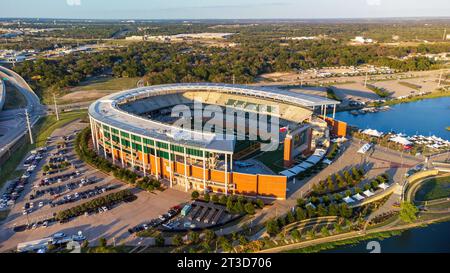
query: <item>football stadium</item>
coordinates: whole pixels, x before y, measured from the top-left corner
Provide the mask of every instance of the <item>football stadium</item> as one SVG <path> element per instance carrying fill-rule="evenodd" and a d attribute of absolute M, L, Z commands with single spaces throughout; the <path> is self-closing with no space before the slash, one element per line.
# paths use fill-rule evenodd
<path fill-rule="evenodd" d="M 329 145 L 330 136 L 345 136 L 346 124 L 333 119 L 338 102 L 323 97 L 304 94 L 300 92 L 274 88 L 239 85 L 208 83 L 187 83 L 150 86 L 124 91 L 109 95 L 98 100 L 89 107 L 89 113 L 93 146 L 99 154 L 119 166 L 132 169 L 144 175 L 151 175 L 163 180 L 168 186 L 185 190 L 196 190 L 279 199 L 286 199 L 288 181 L 307 168 L 321 161 Z M 213 106 L 236 112 L 245 112 L 245 131 L 237 130 L 238 125 L 234 113 L 231 121 L 224 116 L 223 121 L 216 124 L 212 131 L 198 130 L 208 123 L 208 118 L 191 118 L 192 124 L 201 123 L 193 128 L 180 127 L 176 122 L 181 118 L 172 116 L 173 107 L 183 105 L 194 112 L 196 103 L 201 103 L 202 107 Z M 247 136 L 251 122 L 249 115 L 266 116 L 269 124 L 276 117 L 279 126 L 276 130 L 276 136 L 280 144 L 272 151 L 265 152 L 262 146 L 270 140 L 259 138 L 254 139 Z M 327 118 L 327 109 L 333 116 Z"/>

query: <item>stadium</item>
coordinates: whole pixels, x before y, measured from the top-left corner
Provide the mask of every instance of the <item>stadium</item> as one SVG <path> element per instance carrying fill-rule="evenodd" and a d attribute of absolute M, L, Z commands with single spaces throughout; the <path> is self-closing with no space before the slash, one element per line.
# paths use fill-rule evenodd
<path fill-rule="evenodd" d="M 345 135 L 346 124 L 333 120 L 336 107 L 339 102 L 322 97 L 274 88 L 212 83 L 187 83 L 150 86 L 124 91 L 106 96 L 93 103 L 89 108 L 89 113 L 93 146 L 99 154 L 116 164 L 125 168 L 130 168 L 144 175 L 152 175 L 166 181 L 168 186 L 185 190 L 201 190 L 226 194 L 236 194 L 278 199 L 286 199 L 288 181 L 303 169 L 299 164 L 312 164 L 304 161 L 319 154 L 322 158 L 328 145 L 330 134 L 340 136 Z M 225 109 L 247 112 L 248 108 L 257 115 L 264 115 L 279 120 L 280 129 L 276 132 L 281 144 L 275 151 L 266 153 L 260 149 L 265 140 L 238 137 L 238 129 L 227 133 L 226 138 L 219 137 L 229 121 L 225 119 L 210 132 L 199 130 L 179 127 L 176 123 L 177 118 L 170 116 L 174 106 L 183 105 L 194 111 L 194 104 L 200 101 L 204 106 L 213 105 Z M 270 157 L 273 166 L 268 166 L 257 158 Z M 327 109 L 332 108 L 333 118 L 326 118 Z M 233 115 L 231 128 L 236 129 L 237 125 Z M 208 121 L 204 119 L 191 121 L 203 124 Z M 245 130 L 248 131 L 249 121 L 246 120 Z"/>

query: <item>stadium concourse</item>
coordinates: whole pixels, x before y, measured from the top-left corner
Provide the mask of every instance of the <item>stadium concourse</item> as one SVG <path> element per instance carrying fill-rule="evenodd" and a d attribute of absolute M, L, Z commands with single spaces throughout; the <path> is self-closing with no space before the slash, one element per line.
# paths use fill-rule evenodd
<path fill-rule="evenodd" d="M 325 128 L 321 135 L 328 137 L 329 130 L 343 132 L 337 125 L 343 125 L 331 118 L 324 119 L 328 107 L 333 107 L 333 118 L 337 101 L 290 91 L 268 88 L 239 85 L 204 83 L 188 83 L 151 86 L 124 91 L 101 98 L 90 106 L 89 111 L 93 144 L 98 153 L 119 166 L 131 168 L 146 175 L 151 175 L 168 180 L 170 187 L 178 186 L 186 189 L 204 190 L 228 194 L 238 194 L 278 199 L 285 199 L 288 176 L 271 172 L 251 173 L 240 170 L 236 171 L 238 163 L 242 163 L 246 156 L 261 153 L 262 141 L 237 138 L 237 125 L 233 116 L 233 133 L 224 138 L 218 136 L 231 124 L 225 118 L 213 131 L 207 132 L 190 128 L 182 128 L 175 124 L 177 118 L 171 117 L 171 111 L 174 106 L 185 105 L 194 112 L 194 104 L 200 102 L 204 105 L 218 106 L 222 109 L 229 109 L 248 112 L 250 108 L 257 116 L 264 115 L 278 118 L 280 128 L 276 133 L 284 147 L 279 159 L 283 168 L 288 168 L 295 162 L 295 157 L 313 155 L 317 144 L 314 138 L 316 128 Z M 245 125 L 247 135 L 249 122 L 247 119 Z M 313 113 L 317 110 L 321 111 L 319 117 Z M 204 125 L 205 119 L 195 121 Z"/>

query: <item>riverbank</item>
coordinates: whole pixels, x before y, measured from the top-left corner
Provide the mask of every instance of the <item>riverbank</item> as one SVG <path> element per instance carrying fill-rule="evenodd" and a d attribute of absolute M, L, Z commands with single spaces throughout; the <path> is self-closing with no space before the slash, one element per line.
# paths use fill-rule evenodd
<path fill-rule="evenodd" d="M 407 230 L 427 226 L 436 223 L 450 221 L 450 213 L 444 216 L 426 220 L 418 221 L 414 223 L 390 227 L 385 230 L 381 227 L 374 229 L 365 231 L 355 231 L 311 240 L 267 249 L 260 251 L 262 253 L 271 253 L 286 252 L 303 253 L 316 252 L 333 249 L 337 247 L 355 244 L 363 241 L 375 239 L 385 239 L 394 236 L 401 235 L 401 233 Z"/>
<path fill-rule="evenodd" d="M 450 91 L 443 90 L 441 91 L 434 92 L 427 94 L 421 95 L 404 98 L 400 99 L 396 99 L 388 100 L 382 103 L 373 103 L 372 106 L 390 106 L 398 104 L 406 103 L 415 102 L 426 99 L 432 99 L 446 97 L 450 97 Z"/>
<path fill-rule="evenodd" d="M 303 248 L 287 251 L 284 253 L 314 253 L 323 251 L 337 248 L 338 247 L 352 245 L 357 244 L 363 241 L 370 240 L 381 240 L 389 238 L 393 236 L 397 236 L 401 235 L 402 231 L 388 231 L 386 232 L 380 232 L 375 234 L 371 234 L 355 238 L 338 241 L 327 243 L 320 244 Z"/>

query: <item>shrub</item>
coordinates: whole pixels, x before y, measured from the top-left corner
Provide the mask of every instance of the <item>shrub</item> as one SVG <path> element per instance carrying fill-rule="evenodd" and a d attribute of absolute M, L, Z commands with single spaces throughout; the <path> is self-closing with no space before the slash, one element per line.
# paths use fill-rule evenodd
<path fill-rule="evenodd" d="M 192 199 L 197 199 L 199 196 L 199 192 L 197 191 L 193 191 L 191 195 Z"/>
<path fill-rule="evenodd" d="M 244 207 L 246 213 L 252 215 L 255 213 L 255 209 L 253 204 L 249 202 L 250 203 L 246 203 Z"/>
<path fill-rule="evenodd" d="M 100 197 L 71 208 L 66 209 L 57 213 L 55 218 L 60 221 L 69 219 L 83 214 L 86 212 L 90 212 L 104 206 L 110 206 L 129 199 L 134 197 L 130 190 L 126 189 L 118 192 L 112 193 L 102 197 Z"/>
<path fill-rule="evenodd" d="M 177 234 L 173 236 L 172 239 L 172 244 L 176 246 L 180 246 L 183 245 L 183 240 L 181 236 L 182 235 Z"/>
<path fill-rule="evenodd" d="M 264 201 L 260 199 L 257 199 L 256 202 L 257 206 L 262 209 L 263 207 L 264 209 Z"/>
<path fill-rule="evenodd" d="M 219 202 L 219 197 L 216 195 L 212 195 L 211 200 L 212 202 L 217 203 Z"/>
<path fill-rule="evenodd" d="M 161 233 L 159 233 L 155 238 L 155 245 L 160 247 L 165 245 L 165 239 Z"/>
<path fill-rule="evenodd" d="M 211 199 L 209 194 L 207 193 L 205 193 L 203 197 L 203 198 L 205 202 L 209 202 L 210 200 Z"/>

